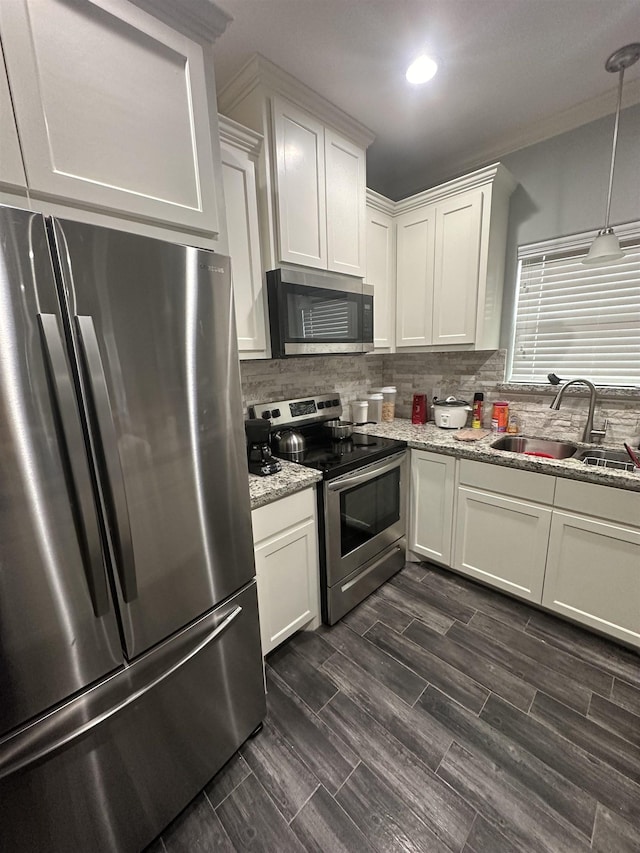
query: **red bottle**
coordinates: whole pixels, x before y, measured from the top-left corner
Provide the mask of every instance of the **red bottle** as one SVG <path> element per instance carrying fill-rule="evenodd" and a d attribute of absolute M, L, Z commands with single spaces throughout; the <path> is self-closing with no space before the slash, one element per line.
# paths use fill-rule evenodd
<path fill-rule="evenodd" d="M 427 417 L 426 394 L 413 394 L 412 415 L 411 419 L 413 424 L 422 424 L 426 423 Z"/>

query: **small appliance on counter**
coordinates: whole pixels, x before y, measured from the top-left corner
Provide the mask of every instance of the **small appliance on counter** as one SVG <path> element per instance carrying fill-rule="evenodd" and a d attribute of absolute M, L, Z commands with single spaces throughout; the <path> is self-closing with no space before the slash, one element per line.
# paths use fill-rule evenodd
<path fill-rule="evenodd" d="M 332 625 L 404 566 L 405 550 L 407 465 L 404 441 L 353 432 L 354 423 L 339 420 L 343 412 L 339 394 L 331 392 L 306 398 L 257 404 L 249 410 L 251 415 L 265 422 L 283 435 L 293 430 L 305 439 L 304 450 L 295 461 L 304 466 L 320 471 L 323 478 L 317 490 L 322 603 L 323 621 Z M 273 445 L 274 453 L 288 459 L 278 446 Z"/>
<path fill-rule="evenodd" d="M 256 419 L 245 420 L 245 430 L 247 442 L 248 465 L 250 473 L 262 476 L 273 474 L 281 471 L 282 467 L 280 462 L 272 456 L 270 445 L 270 424 L 268 420 Z"/>
<path fill-rule="evenodd" d="M 441 400 L 434 400 L 433 406 L 434 419 L 437 427 L 452 429 L 459 429 L 465 427 L 467 419 L 467 413 L 473 410 L 467 401 L 458 399 L 454 396 L 449 396 L 445 399 Z"/>

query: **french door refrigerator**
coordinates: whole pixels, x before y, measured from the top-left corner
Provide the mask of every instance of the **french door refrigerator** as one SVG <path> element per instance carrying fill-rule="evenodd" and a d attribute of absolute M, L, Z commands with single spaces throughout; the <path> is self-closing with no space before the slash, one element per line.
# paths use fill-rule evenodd
<path fill-rule="evenodd" d="M 242 409 L 228 258 L 206 251 L 3 207 L 0 216 L 0 850 L 125 851 L 141 849 L 182 809 L 263 720 L 265 709 Z"/>

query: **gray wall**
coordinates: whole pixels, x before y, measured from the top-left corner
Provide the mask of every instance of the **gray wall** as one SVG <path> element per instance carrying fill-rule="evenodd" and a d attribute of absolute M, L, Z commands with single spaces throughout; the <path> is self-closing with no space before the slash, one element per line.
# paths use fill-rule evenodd
<path fill-rule="evenodd" d="M 511 199 L 501 334 L 501 347 L 510 347 L 515 293 L 516 255 L 518 245 L 603 227 L 611 151 L 614 117 L 610 116 L 505 156 L 502 161 L 519 183 Z M 611 224 L 640 220 L 640 104 L 622 111 L 621 115 L 611 213 Z"/>

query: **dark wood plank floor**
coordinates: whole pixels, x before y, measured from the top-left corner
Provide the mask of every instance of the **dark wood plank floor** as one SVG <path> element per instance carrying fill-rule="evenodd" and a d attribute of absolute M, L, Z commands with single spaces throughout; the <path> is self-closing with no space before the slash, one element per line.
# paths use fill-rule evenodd
<path fill-rule="evenodd" d="M 640 655 L 473 582 L 427 564 L 407 564 L 404 570 L 334 627 L 297 635 L 267 658 L 268 715 L 263 732 L 244 747 L 149 849 L 156 853 L 243 851 L 338 853 L 342 851 L 462 851 L 466 853 L 565 853 L 591 850 L 607 853 L 640 852 Z"/>

